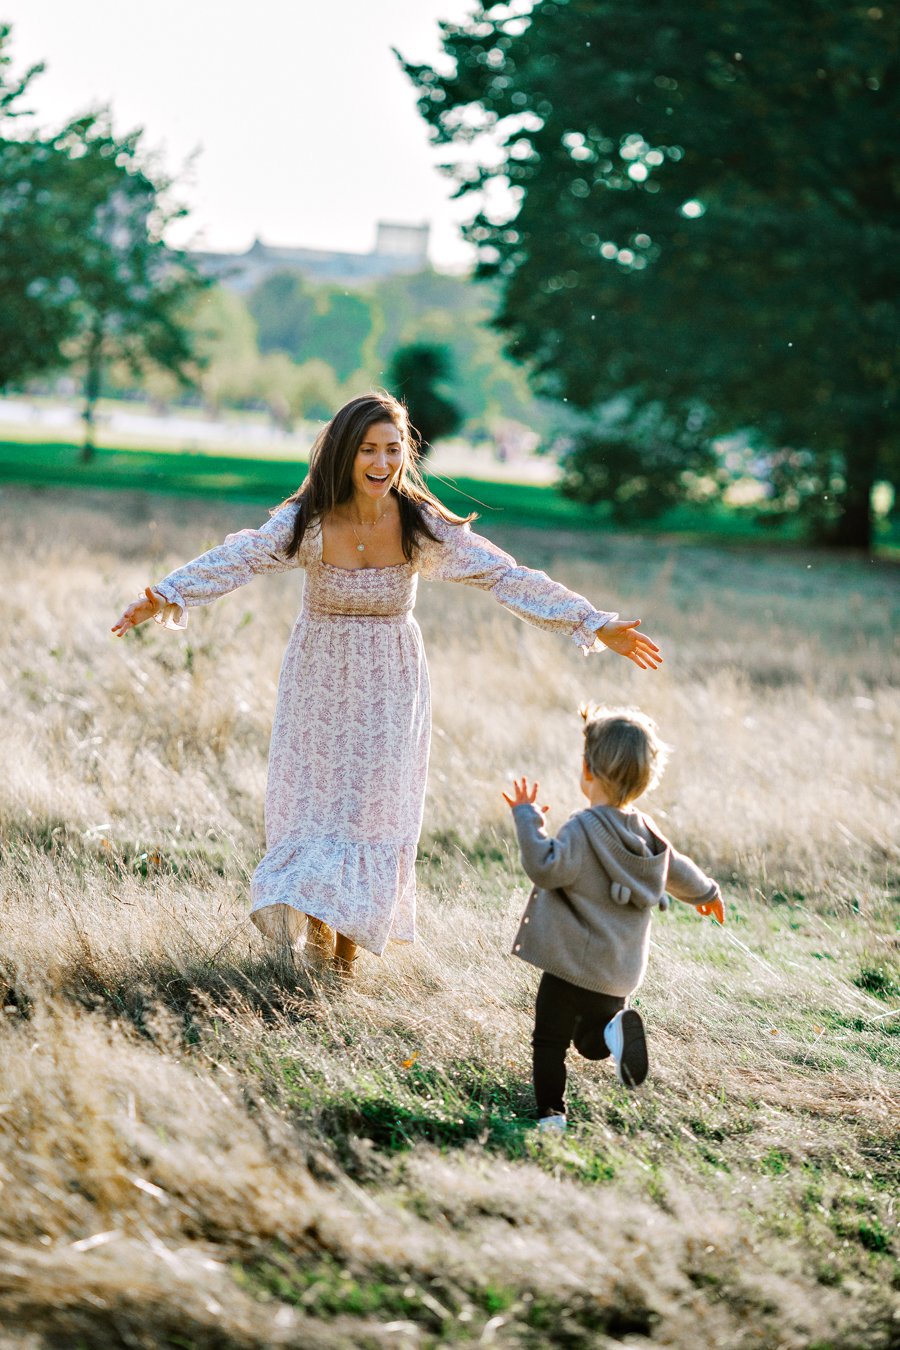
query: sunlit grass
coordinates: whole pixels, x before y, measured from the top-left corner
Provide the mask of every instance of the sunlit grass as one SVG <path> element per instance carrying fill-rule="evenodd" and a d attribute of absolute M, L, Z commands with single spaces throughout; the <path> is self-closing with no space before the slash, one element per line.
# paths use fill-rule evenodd
<path fill-rule="evenodd" d="M 893 793 L 897 774 L 896 578 L 887 568 L 797 552 L 777 556 L 607 535 L 573 540 L 522 530 L 497 540 L 608 606 L 639 615 L 667 650 L 664 670 L 649 677 L 608 656 L 588 659 L 458 587 L 425 587 L 419 604 L 435 692 L 435 740 L 420 863 L 420 943 L 363 961 L 353 986 L 317 980 L 297 957 L 269 950 L 246 920 L 248 877 L 261 849 L 266 744 L 281 653 L 299 602 L 299 576 L 272 577 L 193 615 L 185 637 L 147 628 L 118 643 L 107 630 L 132 593 L 259 511 L 143 496 L 50 497 L 6 489 L 2 510 L 4 774 L 0 783 L 3 1023 L 0 1029 L 0 1320 L 61 1344 L 175 1346 L 550 1344 L 648 1343 L 737 1346 L 887 1347 L 896 1263 L 896 1075 L 900 1037 L 897 909 L 900 887 Z M 556 825 L 578 806 L 579 701 L 641 702 L 676 750 L 652 809 L 677 841 L 723 882 L 729 923 L 723 933 L 682 907 L 655 921 L 650 975 L 637 996 L 651 1035 L 651 1080 L 629 1096 L 608 1069 L 572 1058 L 570 1134 L 548 1143 L 532 1129 L 528 1038 L 537 974 L 507 955 L 526 890 L 499 790 L 515 771 L 538 777 Z"/>

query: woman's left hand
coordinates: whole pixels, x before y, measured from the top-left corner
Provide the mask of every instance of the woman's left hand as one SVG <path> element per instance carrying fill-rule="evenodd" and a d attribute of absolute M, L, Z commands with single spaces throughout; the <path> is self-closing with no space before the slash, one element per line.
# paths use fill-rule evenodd
<path fill-rule="evenodd" d="M 597 637 L 606 646 L 618 654 L 627 658 L 643 669 L 657 669 L 663 660 L 659 647 L 650 638 L 636 631 L 640 624 L 640 620 L 629 621 L 617 619 L 610 621 L 597 631 Z"/>

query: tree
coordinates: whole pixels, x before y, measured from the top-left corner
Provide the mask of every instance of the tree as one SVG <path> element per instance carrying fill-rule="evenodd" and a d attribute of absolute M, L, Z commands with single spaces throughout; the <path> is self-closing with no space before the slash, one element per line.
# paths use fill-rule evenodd
<path fill-rule="evenodd" d="M 149 364 L 171 372 L 187 386 L 196 375 L 196 357 L 187 320 L 191 301 L 206 284 L 184 253 L 170 248 L 162 237 L 167 226 L 185 213 L 165 201 L 169 184 L 152 178 L 141 162 L 140 132 L 116 139 L 106 114 L 95 114 L 71 124 L 59 139 L 71 162 L 70 195 L 85 226 L 74 267 L 71 306 L 77 330 L 69 351 L 84 363 L 84 460 L 93 456 L 95 413 L 104 364 L 112 359 L 125 362 L 136 374 Z"/>
<path fill-rule="evenodd" d="M 79 241 L 69 212 L 68 189 L 70 180 L 68 156 L 55 137 L 43 137 L 20 129 L 28 113 L 20 104 L 32 81 L 43 68 L 37 64 L 19 78 L 12 76 L 8 25 L 0 25 L 0 387 L 61 364 L 60 347 L 75 329 L 71 307 L 72 279 Z"/>
<path fill-rule="evenodd" d="M 296 409 L 297 415 L 314 420 L 326 421 L 332 417 L 342 401 L 339 386 L 334 369 L 324 360 L 312 359 L 295 367 L 296 373 Z"/>
<path fill-rule="evenodd" d="M 900 321 L 893 299 L 900 283 L 900 183 L 893 154 L 900 102 L 897 58 L 900 10 L 813 0 L 796 7 L 776 0 L 732 0 L 726 5 L 670 0 L 537 0 L 528 17 L 510 15 L 510 6 L 483 0 L 469 24 L 442 26 L 451 73 L 406 64 L 436 141 L 459 151 L 453 169 L 460 194 L 512 189 L 513 209 L 500 212 L 488 194 L 467 232 L 480 251 L 479 273 L 503 288 L 498 320 L 512 354 L 531 363 L 537 388 L 595 417 L 615 399 L 629 409 L 615 456 L 603 434 L 583 437 L 574 490 L 596 459 L 604 485 L 620 503 L 654 502 L 654 483 L 702 471 L 714 436 L 744 428 L 778 464 L 771 486 L 787 502 L 806 504 L 836 543 L 869 546 L 873 482 L 897 472 Z M 650 418 L 656 465 L 648 475 L 640 450 Z M 490 139 L 500 152 L 466 161 L 481 137 Z"/>
<path fill-rule="evenodd" d="M 377 304 L 373 297 L 364 294 L 332 290 L 323 295 L 313 325 L 306 358 L 325 361 L 332 367 L 339 381 L 345 380 L 362 365 L 366 364 L 365 356 L 373 342 L 377 321 Z"/>
<path fill-rule="evenodd" d="M 394 395 L 406 403 L 411 421 L 420 434 L 423 453 L 427 453 L 437 439 L 452 434 L 460 426 L 462 419 L 461 410 L 448 391 L 451 373 L 449 353 L 446 347 L 425 343 L 415 343 L 396 349 L 388 372 L 387 385 Z"/>
<path fill-rule="evenodd" d="M 375 352 L 382 379 L 393 352 L 397 347 L 417 343 L 446 346 L 455 375 L 454 395 L 466 423 L 483 426 L 499 418 L 515 419 L 534 424 L 541 420 L 541 412 L 529 388 L 522 366 L 509 360 L 502 351 L 502 338 L 490 324 L 497 288 L 473 281 L 470 277 L 425 271 L 411 276 L 387 278 L 379 283 L 374 296 L 384 314 L 384 329 Z"/>
<path fill-rule="evenodd" d="M 327 420 L 339 405 L 338 383 L 333 368 L 324 361 L 313 360 L 300 364 L 294 362 L 283 352 L 271 352 L 259 361 L 256 385 L 276 424 L 286 431 L 290 431 L 298 417 Z"/>
<path fill-rule="evenodd" d="M 217 415 L 223 404 L 240 404 L 255 398 L 258 393 L 256 379 L 260 362 L 256 325 L 241 297 L 223 286 L 214 285 L 204 292 L 190 310 L 188 322 L 192 332 L 192 344 L 198 358 L 200 369 L 198 381 L 205 406 Z"/>
<path fill-rule="evenodd" d="M 0 360 L 0 383 L 75 361 L 84 365 L 84 459 L 93 454 L 95 409 L 105 362 L 122 361 L 136 371 L 150 363 L 189 381 L 193 355 L 185 324 L 186 306 L 204 284 L 183 253 L 167 247 L 162 236 L 167 226 L 184 212 L 167 201 L 168 183 L 152 177 L 143 162 L 140 131 L 118 140 L 104 111 L 78 118 L 48 138 L 35 133 L 0 139 L 0 336 L 10 339 Z M 19 82 L 8 77 L 8 28 L 0 28 L 0 112 L 4 121 L 23 115 L 17 105 L 39 67 L 34 68 Z"/>
<path fill-rule="evenodd" d="M 369 351 L 380 327 L 380 314 L 376 300 L 369 295 L 328 287 L 311 287 L 300 273 L 288 271 L 271 275 L 262 281 L 249 297 L 249 307 L 259 326 L 259 346 L 263 353 L 282 352 L 298 363 L 314 360 L 326 361 L 333 368 L 339 381 L 345 380 L 355 371 L 368 363 Z"/>

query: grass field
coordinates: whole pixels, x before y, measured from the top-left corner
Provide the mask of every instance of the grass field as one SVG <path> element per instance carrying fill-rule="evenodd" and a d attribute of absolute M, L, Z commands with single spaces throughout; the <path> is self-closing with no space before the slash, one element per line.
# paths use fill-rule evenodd
<path fill-rule="evenodd" d="M 506 547 L 606 606 L 640 615 L 667 658 L 652 676 L 608 655 L 588 659 L 459 586 L 424 587 L 419 606 L 435 691 L 435 738 L 420 862 L 419 943 L 362 961 L 354 984 L 317 981 L 301 960 L 268 948 L 246 921 L 248 876 L 261 850 L 266 747 L 280 657 L 300 599 L 296 574 L 263 579 L 192 616 L 185 636 L 148 626 L 117 643 L 108 627 L 143 585 L 260 514 L 258 507 L 141 493 L 37 491 L 7 486 L 0 493 L 3 622 L 0 943 L 0 1342 L 31 1347 L 545 1347 L 720 1347 L 724 1350 L 885 1350 L 898 1344 L 897 1073 L 900 1042 L 900 855 L 896 827 L 898 693 L 896 569 L 885 563 L 601 532 L 484 528 Z M 729 924 L 723 932 L 682 906 L 655 921 L 650 973 L 637 998 L 651 1034 L 651 1079 L 628 1095 L 603 1064 L 572 1063 L 571 1131 L 555 1142 L 536 1137 L 531 1118 L 528 1036 L 537 974 L 507 955 L 526 892 L 500 790 L 515 771 L 539 777 L 557 827 L 578 804 L 579 702 L 585 698 L 642 704 L 676 750 L 652 807 L 678 843 L 723 883 Z"/>
<path fill-rule="evenodd" d="M 272 504 L 294 492 L 306 472 L 306 463 L 283 456 L 216 454 L 189 451 L 99 448 L 90 464 L 81 463 L 79 447 L 67 442 L 0 441 L 0 482 L 31 487 L 68 487 L 139 491 L 191 497 L 200 495 Z M 590 508 L 568 500 L 552 487 L 457 476 L 435 480 L 432 485 L 450 508 L 464 515 L 475 509 L 498 526 L 508 528 L 511 522 L 527 522 L 531 528 L 587 531 L 610 528 L 609 510 L 603 507 Z M 770 543 L 799 537 L 798 525 L 763 526 L 752 513 L 686 504 L 672 509 L 648 528 L 650 532 L 678 532 Z"/>

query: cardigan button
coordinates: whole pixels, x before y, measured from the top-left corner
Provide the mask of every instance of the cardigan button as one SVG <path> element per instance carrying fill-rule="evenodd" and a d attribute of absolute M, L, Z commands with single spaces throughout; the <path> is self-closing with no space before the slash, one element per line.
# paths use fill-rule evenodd
<path fill-rule="evenodd" d="M 515 951 L 519 951 L 521 947 L 521 944 L 517 943 L 514 949 Z"/>
<path fill-rule="evenodd" d="M 526 916 L 523 921 L 526 925 L 529 921 L 529 917 L 527 916 Z"/>

